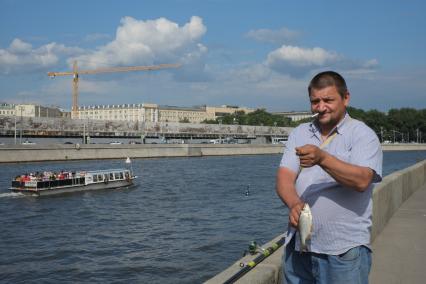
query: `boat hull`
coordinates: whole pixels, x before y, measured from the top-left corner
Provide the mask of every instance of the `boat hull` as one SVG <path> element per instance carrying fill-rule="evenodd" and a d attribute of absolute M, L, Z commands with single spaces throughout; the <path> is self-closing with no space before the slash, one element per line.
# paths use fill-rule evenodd
<path fill-rule="evenodd" d="M 123 180 L 111 181 L 107 183 L 95 183 L 84 185 L 77 185 L 58 187 L 53 188 L 37 189 L 28 189 L 10 188 L 14 192 L 19 192 L 26 195 L 35 196 L 45 196 L 61 194 L 66 193 L 80 192 L 85 191 L 90 191 L 106 189 L 114 189 L 132 186 L 133 184 L 133 179 L 128 180 Z"/>

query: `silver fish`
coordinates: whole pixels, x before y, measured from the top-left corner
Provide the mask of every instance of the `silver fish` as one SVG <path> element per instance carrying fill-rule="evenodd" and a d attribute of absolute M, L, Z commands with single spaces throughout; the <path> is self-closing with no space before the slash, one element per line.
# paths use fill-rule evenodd
<path fill-rule="evenodd" d="M 303 208 L 299 217 L 298 227 L 301 245 L 301 252 L 306 251 L 307 251 L 307 240 L 309 240 L 311 236 L 312 228 L 312 214 L 310 208 L 310 207 L 306 202 Z"/>

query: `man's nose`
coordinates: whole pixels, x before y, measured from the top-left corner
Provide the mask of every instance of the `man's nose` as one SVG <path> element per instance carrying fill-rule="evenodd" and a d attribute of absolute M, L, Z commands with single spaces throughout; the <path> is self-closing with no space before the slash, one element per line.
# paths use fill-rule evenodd
<path fill-rule="evenodd" d="M 320 113 L 324 112 L 326 108 L 325 107 L 325 103 L 321 101 L 317 104 L 317 111 Z"/>

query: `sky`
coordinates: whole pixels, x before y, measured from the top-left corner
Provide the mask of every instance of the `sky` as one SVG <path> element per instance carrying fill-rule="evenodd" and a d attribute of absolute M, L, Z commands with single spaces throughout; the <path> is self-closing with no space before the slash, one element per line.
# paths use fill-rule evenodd
<path fill-rule="evenodd" d="M 13 103 L 33 103 L 70 110 L 72 103 L 72 76 L 47 77 L 47 72 L 71 71 L 73 62 L 77 61 L 79 70 L 91 70 L 108 67 L 145 66 L 164 64 L 181 64 L 180 68 L 171 68 L 152 71 L 135 71 L 119 73 L 79 75 L 79 105 L 151 103 L 174 106 L 210 106 L 235 105 L 253 108 L 263 108 L 269 111 L 294 111 L 309 110 L 307 87 L 312 77 L 319 72 L 327 70 L 337 71 L 345 77 L 351 96 L 350 105 L 364 110 L 377 109 L 385 112 L 393 108 L 409 107 L 419 109 L 426 108 L 426 2 L 421 0 L 390 1 L 380 0 L 339 1 L 233 0 L 120 0 L 27 1 L 21 0 L 0 0 L 0 102 Z"/>

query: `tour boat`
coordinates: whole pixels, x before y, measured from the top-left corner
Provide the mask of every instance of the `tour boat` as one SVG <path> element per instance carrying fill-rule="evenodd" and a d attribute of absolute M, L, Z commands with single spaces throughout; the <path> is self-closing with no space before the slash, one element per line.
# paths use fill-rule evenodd
<path fill-rule="evenodd" d="M 17 176 L 12 182 L 12 187 L 9 189 L 15 192 L 19 192 L 26 195 L 38 196 L 42 196 L 65 193 L 83 191 L 105 189 L 119 188 L 132 186 L 134 180 L 138 176 L 134 176 L 131 169 L 111 169 L 109 170 L 87 171 L 70 171 L 52 172 L 34 173 Z M 128 159 L 125 163 L 130 163 Z"/>

